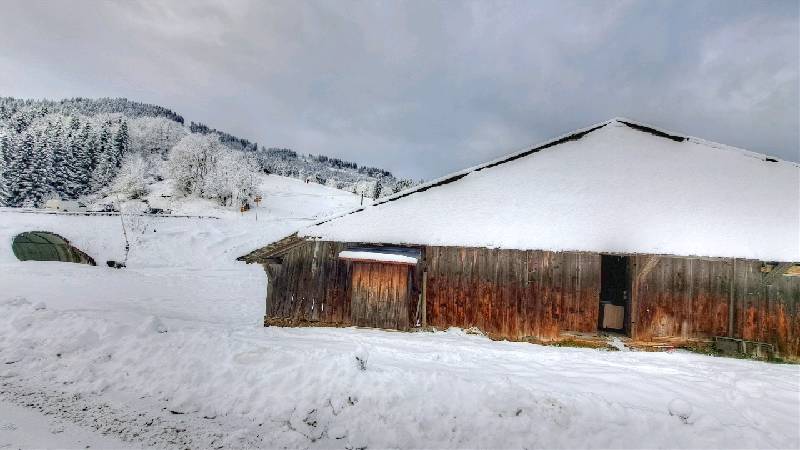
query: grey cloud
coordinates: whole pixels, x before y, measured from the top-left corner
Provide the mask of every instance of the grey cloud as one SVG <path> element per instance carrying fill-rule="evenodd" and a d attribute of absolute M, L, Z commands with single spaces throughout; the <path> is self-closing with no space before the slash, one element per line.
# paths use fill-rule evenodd
<path fill-rule="evenodd" d="M 192 120 L 198 120 L 269 146 L 288 146 L 302 152 L 324 153 L 390 169 L 404 176 L 433 177 L 613 116 L 623 115 L 667 128 L 798 161 L 800 33 L 797 2 L 678 1 L 564 2 L 345 2 L 339 1 L 267 2 L 255 1 L 115 2 L 3 2 L 0 25 L 0 94 L 37 97 L 90 96 L 124 96 L 173 108 Z"/>

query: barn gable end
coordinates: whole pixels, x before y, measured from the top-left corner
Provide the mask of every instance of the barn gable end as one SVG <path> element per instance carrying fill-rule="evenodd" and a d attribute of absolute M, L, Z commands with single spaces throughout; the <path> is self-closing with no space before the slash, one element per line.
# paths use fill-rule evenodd
<path fill-rule="evenodd" d="M 586 251 L 637 254 L 664 254 L 713 257 L 731 257 L 775 261 L 800 261 L 800 189 L 800 165 L 757 154 L 660 130 L 625 120 L 613 120 L 471 169 L 459 172 L 299 231 L 298 236 L 320 240 L 418 245 L 463 246 L 533 250 Z"/>
<path fill-rule="evenodd" d="M 552 341 L 602 330 L 621 333 L 638 342 L 685 343 L 719 336 L 770 343 L 779 354 L 800 358 L 800 277 L 790 275 L 800 270 L 800 165 L 668 132 L 623 119 L 616 119 L 560 137 L 532 148 L 448 176 L 337 217 L 323 221 L 239 259 L 263 264 L 269 278 L 265 325 L 367 326 L 405 330 L 423 326 L 477 328 L 492 337 L 519 340 Z M 789 193 L 788 197 L 771 195 L 776 191 Z"/>

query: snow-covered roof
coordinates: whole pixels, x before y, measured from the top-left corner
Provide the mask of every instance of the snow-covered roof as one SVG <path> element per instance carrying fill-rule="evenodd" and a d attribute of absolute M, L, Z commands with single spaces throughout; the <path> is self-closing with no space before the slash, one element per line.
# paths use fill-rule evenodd
<path fill-rule="evenodd" d="M 800 165 L 712 142 L 667 132 L 625 119 L 614 119 L 554 139 L 535 147 L 426 183 L 370 205 L 300 230 L 299 237 L 334 241 L 399 244 L 663 254 L 750 258 L 765 260 L 800 261 Z"/>
<path fill-rule="evenodd" d="M 412 265 L 416 265 L 418 261 L 419 251 L 412 253 L 404 250 L 396 251 L 385 251 L 382 249 L 351 249 L 349 250 L 341 251 L 338 256 L 342 259 L 346 259 L 356 261 L 379 262 Z"/>

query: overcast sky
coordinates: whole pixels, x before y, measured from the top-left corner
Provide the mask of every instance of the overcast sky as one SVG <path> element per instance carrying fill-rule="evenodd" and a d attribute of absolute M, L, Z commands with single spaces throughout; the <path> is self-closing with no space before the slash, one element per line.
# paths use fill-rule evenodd
<path fill-rule="evenodd" d="M 799 1 L 645 1 L 383 2 L 239 1 L 109 2 L 5 0 L 0 5 L 0 95 L 41 98 L 119 96 L 169 107 L 183 116 L 270 146 L 290 147 L 302 153 L 322 153 L 388 169 L 402 176 L 431 178 L 614 116 L 624 116 L 671 130 L 800 161 Z"/>

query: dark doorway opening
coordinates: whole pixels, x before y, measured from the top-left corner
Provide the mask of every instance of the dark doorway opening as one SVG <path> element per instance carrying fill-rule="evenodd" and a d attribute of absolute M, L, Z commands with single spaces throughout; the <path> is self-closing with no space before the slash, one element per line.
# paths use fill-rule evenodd
<path fill-rule="evenodd" d="M 629 329 L 630 303 L 629 270 L 629 260 L 628 256 L 601 255 L 601 281 L 599 326 L 600 330 L 622 333 L 627 333 Z"/>

